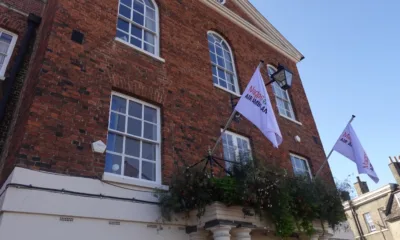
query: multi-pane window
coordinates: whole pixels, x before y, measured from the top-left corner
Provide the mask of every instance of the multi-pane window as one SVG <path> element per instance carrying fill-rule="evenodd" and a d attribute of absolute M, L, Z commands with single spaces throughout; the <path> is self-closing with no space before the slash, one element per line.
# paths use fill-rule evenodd
<path fill-rule="evenodd" d="M 312 175 L 309 167 L 308 160 L 304 158 L 297 155 L 291 154 L 290 153 L 290 157 L 295 175 L 298 176 L 306 176 L 306 177 L 311 179 Z"/>
<path fill-rule="evenodd" d="M 17 35 L 7 31 L 0 28 L 0 80 L 3 80 L 5 76 L 6 69 L 10 59 L 17 39 Z"/>
<path fill-rule="evenodd" d="M 287 90 L 283 90 L 283 89 L 279 87 L 278 83 L 274 82 L 272 85 L 272 87 L 275 97 L 277 104 L 278 109 L 280 114 L 289 118 L 295 120 L 295 117 L 291 101 Z M 271 66 L 268 66 L 268 74 L 270 78 L 276 71 L 276 69 Z"/>
<path fill-rule="evenodd" d="M 230 92 L 237 94 L 239 93 L 236 71 L 234 66 L 234 62 L 231 50 L 226 41 L 221 38 L 220 36 L 213 32 L 208 32 L 208 43 L 211 61 L 212 63 L 212 76 L 214 85 L 218 86 Z"/>
<path fill-rule="evenodd" d="M 250 160 L 251 158 L 251 151 L 249 139 L 243 136 L 227 131 L 226 130 L 222 137 L 223 147 L 224 159 L 233 162 L 240 162 L 244 163 Z M 233 163 L 227 162 L 224 164 L 226 165 L 226 169 L 230 169 Z"/>
<path fill-rule="evenodd" d="M 158 14 L 156 6 L 153 0 L 119 0 L 119 9 L 117 27 L 117 38 L 146 51 L 154 55 L 158 55 Z"/>
<path fill-rule="evenodd" d="M 112 93 L 108 133 L 105 172 L 132 178 L 161 183 L 160 176 L 160 113 L 159 108 L 133 98 L 128 97 L 117 93 Z"/>
<path fill-rule="evenodd" d="M 369 212 L 367 213 L 365 213 L 364 216 L 365 221 L 368 228 L 369 232 L 373 232 L 376 231 L 376 228 L 371 216 Z"/>

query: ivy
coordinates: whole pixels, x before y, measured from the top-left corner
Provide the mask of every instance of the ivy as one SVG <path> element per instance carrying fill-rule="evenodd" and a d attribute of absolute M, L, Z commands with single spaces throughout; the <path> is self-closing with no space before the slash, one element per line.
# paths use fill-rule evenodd
<path fill-rule="evenodd" d="M 217 178 L 211 177 L 209 173 L 200 169 L 180 169 L 171 181 L 169 192 L 158 190 L 155 194 L 160 200 L 162 216 L 168 220 L 171 220 L 172 213 L 188 213 L 193 210 L 197 210 L 197 217 L 204 215 L 206 206 L 218 201 L 228 206 L 242 206 L 244 214 L 253 215 L 252 211 L 262 218 L 269 218 L 274 222 L 277 235 L 283 237 L 291 236 L 295 231 L 301 231 L 311 235 L 314 231 L 312 222 L 316 220 L 329 223 L 333 228 L 346 219 L 340 198 L 342 193 L 332 184 L 326 183 L 318 179 L 312 181 L 306 178 L 287 176 L 285 170 L 270 168 L 259 164 L 255 166 L 254 161 L 248 164 L 238 165 L 232 168 L 232 176 L 221 176 Z"/>

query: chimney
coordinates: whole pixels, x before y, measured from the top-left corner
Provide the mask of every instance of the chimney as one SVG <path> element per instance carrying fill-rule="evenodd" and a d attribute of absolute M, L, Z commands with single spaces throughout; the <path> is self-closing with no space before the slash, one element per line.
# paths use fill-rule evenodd
<path fill-rule="evenodd" d="M 389 159 L 390 161 L 389 166 L 390 170 L 391 170 L 394 177 L 398 185 L 399 184 L 400 186 L 400 157 L 399 155 L 399 160 L 397 157 L 393 157 L 393 160 L 390 156 Z"/>
<path fill-rule="evenodd" d="M 370 191 L 369 190 L 367 183 L 365 181 L 361 181 L 359 177 L 357 175 L 357 181 L 358 182 L 354 183 L 354 186 L 356 190 L 358 196 L 362 196 L 361 195 L 366 193 Z"/>

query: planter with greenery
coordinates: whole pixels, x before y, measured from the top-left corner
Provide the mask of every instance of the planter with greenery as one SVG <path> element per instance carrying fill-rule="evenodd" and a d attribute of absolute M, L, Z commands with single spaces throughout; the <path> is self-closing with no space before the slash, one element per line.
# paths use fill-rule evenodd
<path fill-rule="evenodd" d="M 209 172 L 198 169 L 181 168 L 171 181 L 169 192 L 157 191 L 155 195 L 159 198 L 163 217 L 170 221 L 172 213 L 188 213 L 193 210 L 197 210 L 197 214 L 199 218 L 204 215 L 206 206 L 216 202 L 220 202 L 228 206 L 243 206 L 243 212 L 249 214 L 253 211 L 262 218 L 269 218 L 274 223 L 276 234 L 282 237 L 287 237 L 296 232 L 304 232 L 310 235 L 314 232 L 313 221 L 327 222 L 333 228 L 346 219 L 344 213 L 340 197 L 342 193 L 332 184 L 328 184 L 319 179 L 311 180 L 307 178 L 293 177 L 288 176 L 284 170 L 269 168 L 256 163 L 251 160 L 249 164 L 235 165 L 231 170 L 233 176 L 211 177 Z"/>

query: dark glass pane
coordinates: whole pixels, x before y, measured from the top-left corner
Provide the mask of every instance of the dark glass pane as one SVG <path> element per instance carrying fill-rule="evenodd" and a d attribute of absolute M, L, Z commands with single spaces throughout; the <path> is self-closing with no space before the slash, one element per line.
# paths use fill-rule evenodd
<path fill-rule="evenodd" d="M 218 63 L 218 65 L 224 68 L 225 68 L 225 62 L 223 58 L 219 57 L 217 57 Z"/>
<path fill-rule="evenodd" d="M 139 120 L 131 118 L 129 118 L 128 121 L 128 131 L 127 131 L 129 134 L 141 137 L 142 136 L 141 131 L 142 133 L 142 122 Z"/>
<path fill-rule="evenodd" d="M 142 117 L 142 104 L 136 103 L 138 102 L 129 101 L 129 115 L 132 116 L 136 117 L 141 119 Z"/>
<path fill-rule="evenodd" d="M 144 118 L 145 120 L 150 122 L 157 123 L 157 111 L 156 109 L 145 106 L 144 109 Z"/>
<path fill-rule="evenodd" d="M 143 35 L 142 31 L 143 33 L 142 29 L 137 27 L 133 24 L 131 24 L 131 34 L 136 37 L 140 39 L 142 39 L 142 33 Z"/>
<path fill-rule="evenodd" d="M 142 137 L 153 140 L 157 140 L 157 126 L 153 124 L 147 123 L 145 121 L 144 126 L 144 136 Z"/>
<path fill-rule="evenodd" d="M 227 86 L 226 82 L 220 79 L 220 83 L 219 81 L 220 85 L 221 86 L 225 88 L 227 88 Z"/>
<path fill-rule="evenodd" d="M 144 46 L 144 50 L 145 50 L 149 52 L 154 54 L 155 53 L 155 49 L 152 45 L 145 43 Z"/>
<path fill-rule="evenodd" d="M 133 45 L 138 46 L 136 47 L 142 48 L 142 44 L 141 40 L 136 39 L 138 38 L 131 37 L 130 43 Z"/>
<path fill-rule="evenodd" d="M 105 172 L 107 172 L 121 175 L 121 169 L 122 157 L 120 156 L 109 153 L 106 154 L 105 168 Z"/>
<path fill-rule="evenodd" d="M 129 19 L 131 19 L 131 9 L 126 7 L 122 5 L 120 5 L 119 12 L 119 14 Z"/>
<path fill-rule="evenodd" d="M 156 159 L 156 146 L 155 144 L 147 143 L 143 142 L 142 145 L 142 158 L 155 161 Z"/>
<path fill-rule="evenodd" d="M 133 21 L 143 26 L 144 24 L 144 16 L 136 12 L 134 12 Z"/>
<path fill-rule="evenodd" d="M 123 136 L 112 133 L 110 133 L 108 134 L 107 143 L 107 150 L 119 153 L 122 153 L 123 141 Z"/>
<path fill-rule="evenodd" d="M 126 138 L 125 147 L 125 154 L 136 157 L 140 157 L 140 141 L 130 138 Z"/>
<path fill-rule="evenodd" d="M 132 0 L 120 0 L 120 2 L 130 7 L 132 6 Z"/>
<path fill-rule="evenodd" d="M 155 21 L 148 18 L 146 18 L 146 20 L 145 27 L 155 32 L 156 30 L 156 26 Z"/>
<path fill-rule="evenodd" d="M 142 163 L 142 179 L 148 180 L 151 181 L 155 181 L 156 179 L 156 165 L 155 163 L 151 163 L 144 161 Z"/>
<path fill-rule="evenodd" d="M 218 77 L 221 79 L 226 80 L 225 72 L 223 70 L 219 69 L 218 70 Z"/>
<path fill-rule="evenodd" d="M 132 177 L 134 178 L 138 178 L 139 176 L 139 160 L 137 159 L 125 157 L 124 166 L 124 176 Z"/>
<path fill-rule="evenodd" d="M 215 54 L 214 54 L 210 52 L 210 54 L 211 62 L 216 64 L 217 62 L 216 63 L 216 58 Z"/>
<path fill-rule="evenodd" d="M 123 40 L 124 41 L 129 42 L 129 38 L 128 34 L 124 33 L 120 31 L 117 31 L 117 36 L 118 38 Z"/>
<path fill-rule="evenodd" d="M 134 10 L 135 10 L 143 14 L 144 14 L 144 7 L 143 3 L 142 3 L 138 1 L 134 1 Z"/>
<path fill-rule="evenodd" d="M 122 132 L 125 132 L 125 116 L 119 114 L 113 113 L 111 113 L 109 128 L 115 130 Z"/>
<path fill-rule="evenodd" d="M 12 40 L 13 37 L 10 35 L 3 32 L 4 33 L 1 33 L 0 37 L 0 41 L 10 44 Z"/>
<path fill-rule="evenodd" d="M 124 98 L 117 96 L 113 95 L 112 98 L 111 109 L 118 112 L 125 113 L 126 113 L 126 100 Z"/>
<path fill-rule="evenodd" d="M 117 27 L 117 28 L 126 32 L 129 33 L 129 24 L 128 22 L 123 20 L 119 18 L 118 20 Z"/>

